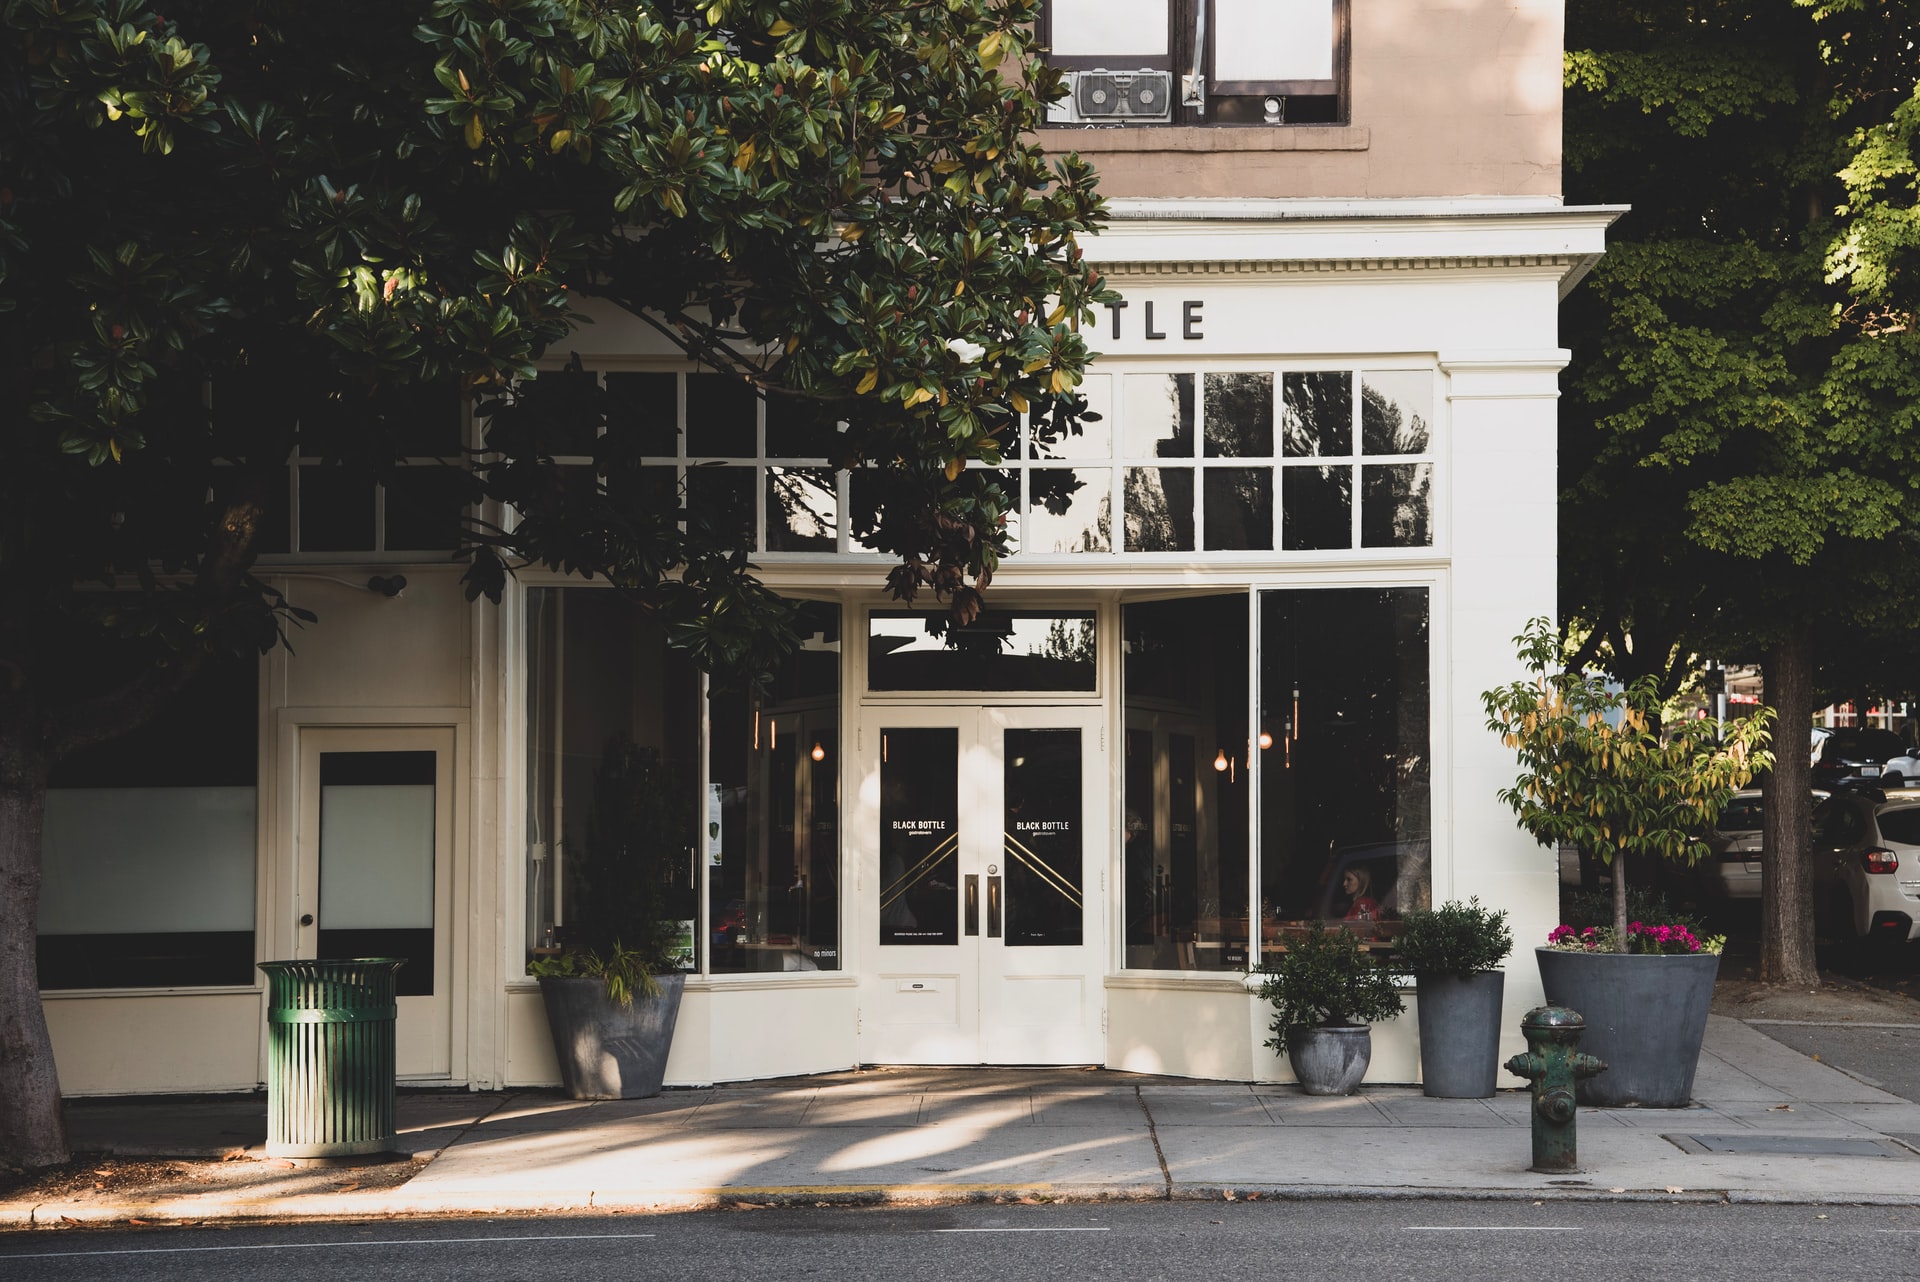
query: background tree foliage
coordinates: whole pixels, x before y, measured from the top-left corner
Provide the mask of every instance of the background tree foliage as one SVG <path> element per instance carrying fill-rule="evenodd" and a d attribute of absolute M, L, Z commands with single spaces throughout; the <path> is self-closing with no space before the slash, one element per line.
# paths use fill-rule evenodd
<path fill-rule="evenodd" d="M 394 467 L 411 390 L 443 384 L 467 388 L 487 432 L 467 496 L 521 516 L 470 531 L 468 590 L 493 596 L 518 562 L 602 575 L 660 612 L 703 663 L 755 679 L 785 648 L 784 614 L 723 528 L 667 506 L 563 485 L 550 461 L 557 432 L 597 421 L 599 388 L 577 377 L 564 395 L 523 398 L 513 384 L 568 341 L 577 297 L 601 297 L 634 311 L 697 362 L 810 408 L 833 432 L 835 464 L 872 466 L 855 530 L 898 561 L 888 581 L 902 598 L 929 588 L 969 616 L 1004 549 L 1007 496 L 968 460 L 994 461 L 1021 411 L 1043 412 L 1048 430 L 1072 430 L 1085 351 L 1076 326 L 1107 293 L 1075 243 L 1100 217 L 1090 170 L 1073 157 L 1049 163 L 1027 139 L 1058 79 L 1028 60 L 1034 0 L 950 0 L 902 6 L 828 0 L 601 3 L 596 0 L 248 0 L 0 0 L 0 1158 L 25 1165 L 60 1160 L 65 1148 L 33 964 L 41 806 L 49 763 L 137 723 L 189 677 L 202 653 L 272 646 L 287 607 L 251 573 L 266 501 L 295 447 L 376 478 Z M 595 463 L 611 475 L 639 448 L 610 431 Z"/>
<path fill-rule="evenodd" d="M 1632 204 L 1591 280 L 1569 300 L 1566 338 L 1575 355 L 1563 405 L 1562 614 L 1584 639 L 1575 660 L 1598 659 L 1624 681 L 1652 674 L 1670 695 L 1701 653 L 1763 665 L 1780 727 L 1769 791 L 1761 977 L 1796 984 L 1813 979 L 1807 725 L 1825 693 L 1857 694 L 1915 656 L 1909 620 L 1920 601 L 1920 433 L 1920 340 L 1913 329 L 1914 129 L 1920 65 L 1912 39 L 1920 9 L 1905 0 L 1572 0 L 1568 15 L 1566 138 L 1569 200 Z"/>

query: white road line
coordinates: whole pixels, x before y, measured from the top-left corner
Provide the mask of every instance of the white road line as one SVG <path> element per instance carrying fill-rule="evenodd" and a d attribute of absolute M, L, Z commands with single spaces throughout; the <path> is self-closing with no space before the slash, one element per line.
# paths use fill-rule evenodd
<path fill-rule="evenodd" d="M 500 1236 L 441 1239 L 398 1239 L 388 1240 L 282 1243 L 125 1249 L 17 1254 L 0 1254 L 0 1260 L 39 1258 L 71 1258 L 189 1253 L 287 1250 L 303 1250 L 333 1247 L 407 1246 L 513 1242 L 617 1240 L 652 1238 L 658 1236 L 650 1233 L 631 1234 Z"/>
<path fill-rule="evenodd" d="M 1577 1226 L 1417 1226 L 1403 1226 L 1405 1231 L 1489 1232 L 1514 1231 L 1531 1232 L 1535 1231 L 1548 1232 L 1576 1232 L 1582 1230 Z"/>
<path fill-rule="evenodd" d="M 945 1228 L 932 1230 L 930 1232 L 945 1234 L 970 1233 L 1061 1233 L 1084 1232 L 1106 1232 L 1111 1230 L 1107 1227 L 1079 1226 L 1075 1227 L 1024 1227 Z"/>

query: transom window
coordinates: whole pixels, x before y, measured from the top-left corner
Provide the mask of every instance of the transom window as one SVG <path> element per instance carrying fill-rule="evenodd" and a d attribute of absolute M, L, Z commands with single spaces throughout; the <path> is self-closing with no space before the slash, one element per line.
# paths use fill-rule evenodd
<path fill-rule="evenodd" d="M 1432 369 L 1261 369 L 1096 373 L 1082 384 L 1091 414 L 1072 435 L 1049 439 L 1027 424 L 1008 442 L 1001 465 L 988 469 L 1010 497 L 1009 536 L 1016 556 L 1417 550 L 1432 547 L 1435 377 Z M 853 476 L 829 464 L 837 424 L 800 419 L 784 402 L 762 398 L 743 382 L 705 373 L 607 372 L 608 419 L 580 425 L 578 441 L 553 443 L 555 462 L 577 469 L 581 485 L 599 484 L 649 505 L 672 507 L 684 487 L 686 512 L 762 555 L 860 553 L 846 524 Z M 633 432 L 642 445 L 639 462 L 616 475 L 595 476 L 594 438 L 604 432 Z"/>

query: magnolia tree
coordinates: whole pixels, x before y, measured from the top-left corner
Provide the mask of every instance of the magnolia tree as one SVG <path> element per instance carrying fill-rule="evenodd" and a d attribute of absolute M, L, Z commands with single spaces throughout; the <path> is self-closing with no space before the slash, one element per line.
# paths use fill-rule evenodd
<path fill-rule="evenodd" d="M 1709 853 L 1703 838 L 1737 789 L 1772 765 L 1768 708 L 1736 720 L 1683 719 L 1661 725 L 1657 678 L 1649 676 L 1616 690 L 1600 673 L 1561 670 L 1559 636 L 1545 618 L 1534 619 L 1514 643 L 1532 677 L 1483 693 L 1490 728 L 1517 754 L 1522 774 L 1498 796 L 1515 810 L 1521 825 L 1545 846 L 1568 842 L 1604 861 L 1611 869 L 1614 901 L 1613 949 L 1630 951 L 1625 855 L 1693 864 Z"/>
<path fill-rule="evenodd" d="M 627 309 L 692 362 L 818 424 L 828 466 L 861 469 L 851 533 L 893 560 L 888 586 L 904 600 L 925 592 L 970 615 L 1006 546 L 1007 497 L 991 469 L 1024 414 L 1042 434 L 1075 430 L 1086 350 L 1079 327 L 1110 294 L 1078 245 L 1102 218 L 1090 170 L 1075 157 L 1047 158 L 1032 140 L 1060 77 L 1030 57 L 1037 0 L 881 4 L 838 0 L 252 0 L 0 0 L 0 1163 L 34 1167 L 65 1159 L 58 1089 L 34 963 L 47 772 L 74 753 L 139 725 L 188 681 L 209 653 L 272 647 L 289 609 L 252 571 L 293 456 L 386 481 L 409 450 L 407 405 L 427 386 L 465 392 L 484 435 L 442 478 L 476 514 L 464 544 L 470 595 L 498 596 L 511 569 L 529 563 L 605 579 L 647 608 L 704 666 L 754 680 L 792 643 L 785 606 L 755 580 L 738 530 L 668 496 L 619 484 L 647 448 L 615 420 L 592 373 L 553 378 L 558 395 L 522 397 L 525 377 L 565 356 L 582 297 Z M 552 458 L 592 450 L 588 484 Z"/>

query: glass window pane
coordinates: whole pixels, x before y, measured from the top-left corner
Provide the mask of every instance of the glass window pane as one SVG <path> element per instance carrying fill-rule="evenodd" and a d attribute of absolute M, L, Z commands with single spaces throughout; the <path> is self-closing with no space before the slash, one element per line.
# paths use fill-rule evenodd
<path fill-rule="evenodd" d="M 1030 435 L 1033 457 L 1037 459 L 1105 459 L 1111 456 L 1111 435 L 1113 375 L 1089 374 L 1077 390 L 1086 400 L 1086 410 L 1069 431 L 1056 428 L 1047 410 L 1050 405 L 1038 405 L 1030 416 Z"/>
<path fill-rule="evenodd" d="M 370 551 L 374 548 L 375 483 L 370 477 L 337 466 L 316 465 L 297 468 L 299 491 L 299 539 L 301 552 Z"/>
<path fill-rule="evenodd" d="M 1263 757 L 1261 895 L 1268 937 L 1280 935 L 1284 923 L 1321 919 L 1348 920 L 1365 933 L 1391 935 L 1391 928 L 1375 924 L 1430 905 L 1430 710 L 1428 598 L 1424 588 L 1271 591 L 1261 593 L 1261 732 L 1272 740 Z"/>
<path fill-rule="evenodd" d="M 1214 0 L 1214 76 L 1218 81 L 1273 81 L 1328 80 L 1333 79 L 1334 0 Z"/>
<path fill-rule="evenodd" d="M 1194 550 L 1194 523 L 1193 519 L 1194 473 L 1193 468 L 1128 468 L 1125 473 L 1124 493 L 1126 550 L 1152 552 Z"/>
<path fill-rule="evenodd" d="M 400 996 L 431 995 L 435 990 L 434 889 L 436 754 L 431 751 L 322 752 L 320 762 L 318 950 L 322 957 L 406 957 L 396 981 Z"/>
<path fill-rule="evenodd" d="M 1282 468 L 1282 546 L 1284 550 L 1325 550 L 1351 547 L 1352 468 L 1347 465 L 1331 466 L 1292 466 Z"/>
<path fill-rule="evenodd" d="M 1205 375 L 1205 428 L 1207 457 L 1271 458 L 1273 454 L 1273 381 L 1270 373 L 1227 373 Z"/>
<path fill-rule="evenodd" d="M 1210 550 L 1271 550 L 1273 543 L 1273 473 L 1271 468 L 1210 468 L 1204 471 L 1205 501 L 1205 547 Z"/>
<path fill-rule="evenodd" d="M 532 442 L 532 449 L 518 448 L 514 453 L 581 458 L 592 457 L 606 409 L 595 373 L 558 369 L 541 372 L 536 378 L 518 384 L 514 401 L 487 419 L 488 430 L 503 429 L 511 422 L 516 439 Z"/>
<path fill-rule="evenodd" d="M 689 467 L 686 474 L 687 516 L 690 530 L 703 527 L 716 542 L 726 546 L 753 547 L 756 519 L 753 488 L 757 469 L 745 466 L 713 466 Z"/>
<path fill-rule="evenodd" d="M 1084 937 L 1081 731 L 1077 729 L 1008 729 L 1004 731 L 1004 797 L 1003 838 L 1006 885 L 1006 946 L 1079 946 Z"/>
<path fill-rule="evenodd" d="M 1247 703 L 1249 598 L 1244 593 L 1123 605 L 1125 737 L 1124 941 L 1127 967 L 1154 969 L 1240 969 L 1248 964 L 1249 829 Z"/>
<path fill-rule="evenodd" d="M 397 468 L 384 485 L 385 520 L 384 549 L 390 551 L 450 550 L 459 546 L 470 477 L 461 469 L 428 464 Z"/>
<path fill-rule="evenodd" d="M 605 379 L 608 395 L 607 426 L 609 434 L 631 435 L 633 448 L 630 452 L 656 458 L 674 458 L 678 453 L 678 376 L 670 373 L 607 373 Z"/>
<path fill-rule="evenodd" d="M 835 551 L 838 504 L 835 472 L 825 469 L 787 468 L 767 467 L 767 551 Z"/>
<path fill-rule="evenodd" d="M 1352 373 L 1348 371 L 1285 373 L 1283 380 L 1283 451 L 1286 457 L 1343 456 L 1352 455 Z"/>
<path fill-rule="evenodd" d="M 1433 376 L 1428 370 L 1408 371 L 1370 371 L 1362 374 L 1362 439 L 1364 454 L 1423 454 L 1429 448 L 1431 432 Z"/>
<path fill-rule="evenodd" d="M 1023 534 L 1023 547 L 1029 552 L 1051 553 L 1102 552 L 1111 551 L 1111 474 L 1108 468 L 1038 468 L 1028 471 L 1030 494 L 1028 515 Z"/>
<path fill-rule="evenodd" d="M 606 484 L 608 496 L 626 517 L 644 527 L 678 520 L 679 503 L 679 472 L 673 465 L 637 466 L 617 466 L 609 471 Z"/>
<path fill-rule="evenodd" d="M 804 397 L 776 396 L 764 400 L 766 427 L 766 451 L 768 457 L 816 460 L 833 459 L 839 447 L 838 421 L 817 402 Z"/>
<path fill-rule="evenodd" d="M 838 722 L 840 678 L 840 610 L 833 603 L 798 603 L 801 648 L 784 661 L 763 697 L 716 690 L 708 701 L 709 745 L 704 847 L 707 866 L 712 969 L 717 973 L 830 971 L 839 969 L 839 785 L 841 762 Z"/>
<path fill-rule="evenodd" d="M 869 687 L 874 690 L 1075 691 L 1091 692 L 1097 688 L 1095 615 L 1089 611 L 1022 611 L 986 610 L 965 627 L 954 626 L 947 615 L 900 611 L 874 611 L 869 617 Z"/>
<path fill-rule="evenodd" d="M 526 940 L 531 958 L 565 945 L 601 946 L 617 937 L 629 947 L 665 949 L 696 932 L 700 808 L 697 790 L 701 676 L 682 651 L 667 648 L 663 632 L 647 611 L 608 589 L 529 589 L 527 620 Z M 741 720 L 715 717 L 715 730 Z"/>
<path fill-rule="evenodd" d="M 1432 464 L 1420 463 L 1388 466 L 1366 466 L 1362 468 L 1361 541 L 1363 547 L 1426 547 L 1431 545 L 1431 506 Z"/>
<path fill-rule="evenodd" d="M 1165 56 L 1168 51 L 1168 0 L 1051 0 L 1051 51 L 1057 55 L 1123 58 Z"/>
<path fill-rule="evenodd" d="M 757 396 L 752 386 L 742 380 L 717 374 L 688 374 L 686 378 L 686 445 L 688 458 L 751 458 L 757 454 Z"/>
<path fill-rule="evenodd" d="M 1005 530 L 1007 538 L 1008 556 L 1017 553 L 1020 547 L 1021 529 L 1021 509 L 1024 473 L 1018 470 L 1007 469 L 1003 470 L 987 470 L 987 475 L 1001 490 L 1005 504 L 1004 511 Z"/>
<path fill-rule="evenodd" d="M 1121 376 L 1124 422 L 1123 454 L 1130 458 L 1192 458 L 1194 454 L 1194 375 L 1188 374 L 1129 374 Z"/>
<path fill-rule="evenodd" d="M 880 873 L 877 889 L 880 945 L 949 945 L 958 943 L 958 731 L 951 727 L 922 728 L 881 728 Z"/>

